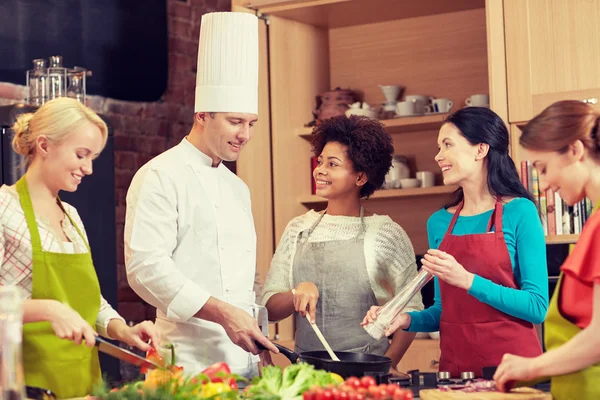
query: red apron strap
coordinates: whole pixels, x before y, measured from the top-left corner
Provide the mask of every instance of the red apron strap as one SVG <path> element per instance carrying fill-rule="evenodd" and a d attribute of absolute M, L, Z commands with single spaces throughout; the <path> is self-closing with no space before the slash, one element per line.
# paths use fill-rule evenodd
<path fill-rule="evenodd" d="M 462 210 L 464 204 L 464 200 L 462 200 L 458 205 L 456 210 L 449 225 L 446 235 L 450 235 L 451 234 L 456 223 L 456 222 L 461 210 Z"/>
<path fill-rule="evenodd" d="M 502 222 L 503 210 L 503 206 L 500 199 L 496 200 L 494 211 L 490 218 L 486 232 L 490 232 L 492 227 L 495 227 L 495 232 L 502 232 Z"/>

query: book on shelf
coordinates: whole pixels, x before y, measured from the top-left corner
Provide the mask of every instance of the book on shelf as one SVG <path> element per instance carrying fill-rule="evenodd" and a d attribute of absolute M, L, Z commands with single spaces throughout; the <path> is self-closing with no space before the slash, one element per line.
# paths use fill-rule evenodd
<path fill-rule="evenodd" d="M 580 234 L 584 224 L 591 214 L 592 206 L 590 199 L 584 199 L 572 206 L 568 206 L 559 195 L 549 188 L 546 191 L 540 190 L 538 171 L 532 167 L 530 161 L 526 160 L 521 162 L 520 169 L 520 178 L 523 185 L 531 194 L 539 213 L 544 231 L 547 236 L 576 234 Z"/>

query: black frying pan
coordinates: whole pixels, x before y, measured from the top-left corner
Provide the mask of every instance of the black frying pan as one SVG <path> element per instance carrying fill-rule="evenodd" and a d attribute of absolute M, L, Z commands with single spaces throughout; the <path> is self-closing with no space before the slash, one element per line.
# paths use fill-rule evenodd
<path fill-rule="evenodd" d="M 318 369 L 322 369 L 331 372 L 336 373 L 345 378 L 352 376 L 361 377 L 365 375 L 381 375 L 388 374 L 391 366 L 391 359 L 387 357 L 363 353 L 343 352 L 334 352 L 341 361 L 336 361 L 332 360 L 327 351 L 315 351 L 303 352 L 299 355 L 293 351 L 279 344 L 273 343 L 285 357 L 293 363 L 300 361 L 308 363 Z M 267 349 L 256 341 L 257 346 L 263 350 Z"/>

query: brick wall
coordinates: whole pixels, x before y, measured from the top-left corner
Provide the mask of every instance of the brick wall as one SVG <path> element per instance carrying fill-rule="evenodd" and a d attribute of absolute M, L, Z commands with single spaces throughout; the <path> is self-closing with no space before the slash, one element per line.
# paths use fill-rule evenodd
<path fill-rule="evenodd" d="M 167 89 L 160 101 L 149 103 L 127 102 L 96 96 L 89 96 L 88 105 L 97 112 L 108 116 L 114 128 L 115 138 L 115 194 L 117 242 L 117 259 L 119 275 L 119 311 L 127 320 L 138 321 L 154 317 L 154 309 L 146 304 L 129 288 L 125 275 L 123 248 L 123 234 L 125 214 L 125 198 L 127 189 L 134 174 L 143 164 L 153 157 L 176 144 L 189 132 L 193 119 L 196 63 L 201 16 L 205 13 L 216 11 L 229 11 L 231 7 L 231 0 L 167 0 L 169 41 L 169 72 Z M 26 99 L 26 87 L 0 82 L 0 105 L 4 105 L 22 102 Z M 23 81 L 25 81 L 25 71 L 23 71 Z"/>

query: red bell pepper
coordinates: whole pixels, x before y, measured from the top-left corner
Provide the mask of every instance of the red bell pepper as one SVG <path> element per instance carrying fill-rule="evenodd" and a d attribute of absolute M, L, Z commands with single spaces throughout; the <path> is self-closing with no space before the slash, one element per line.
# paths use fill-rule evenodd
<path fill-rule="evenodd" d="M 235 377 L 231 375 L 230 367 L 224 362 L 219 362 L 210 366 L 204 370 L 201 374 L 205 375 L 209 378 L 211 382 L 221 382 L 225 383 L 233 390 L 237 390 L 238 386 Z"/>
<path fill-rule="evenodd" d="M 165 366 L 164 358 L 157 352 L 155 348 L 151 348 L 147 351 L 146 356 L 146 358 L 150 361 L 155 363 L 162 367 L 166 367 Z M 143 367 L 142 367 L 140 371 L 140 372 L 144 374 L 148 372 L 147 368 Z"/>

